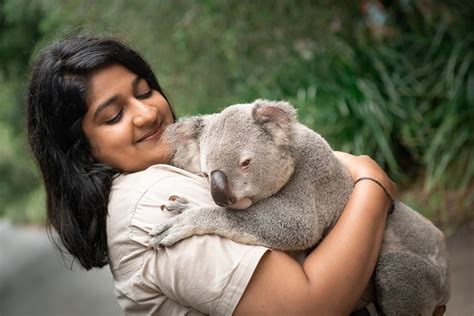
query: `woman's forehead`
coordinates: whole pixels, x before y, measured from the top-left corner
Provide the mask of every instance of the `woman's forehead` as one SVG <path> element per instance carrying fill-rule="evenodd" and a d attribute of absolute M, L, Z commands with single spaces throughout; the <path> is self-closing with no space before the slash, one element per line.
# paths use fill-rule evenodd
<path fill-rule="evenodd" d="M 129 88 L 131 84 L 138 76 L 125 67 L 119 64 L 113 64 L 99 69 L 92 73 L 89 80 L 87 100 L 88 98 L 88 105 L 92 107 L 96 107 L 105 100 L 122 91 L 125 92 L 124 89 Z"/>

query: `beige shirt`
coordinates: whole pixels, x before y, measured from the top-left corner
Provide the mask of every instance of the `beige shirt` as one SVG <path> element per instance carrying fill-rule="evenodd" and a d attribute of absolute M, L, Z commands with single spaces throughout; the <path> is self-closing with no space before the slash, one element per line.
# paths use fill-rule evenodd
<path fill-rule="evenodd" d="M 170 195 L 185 196 L 191 205 L 213 205 L 206 180 L 183 170 L 166 165 L 155 165 L 144 171 L 119 176 L 113 183 L 109 202 L 107 224 L 107 235 L 110 266 L 114 279 L 115 292 L 121 306 L 127 314 L 174 315 L 231 315 L 240 299 L 260 259 L 268 249 L 263 247 L 239 244 L 214 235 L 196 236 L 183 240 L 172 247 L 157 249 L 151 246 L 149 233 L 154 226 L 173 215 L 161 210 L 160 206 L 167 203 Z"/>

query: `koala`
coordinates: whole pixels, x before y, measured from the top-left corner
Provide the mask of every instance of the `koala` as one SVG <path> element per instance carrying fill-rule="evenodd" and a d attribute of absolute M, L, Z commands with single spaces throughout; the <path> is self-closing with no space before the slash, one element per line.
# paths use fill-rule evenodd
<path fill-rule="evenodd" d="M 171 202 L 168 208 L 180 210 L 178 215 L 155 227 L 151 233 L 153 245 L 160 247 L 167 247 L 193 235 L 214 234 L 242 243 L 289 251 L 310 249 L 319 243 L 335 224 L 346 204 L 352 191 L 354 183 L 347 169 L 337 159 L 328 143 L 317 133 L 297 121 L 295 109 L 289 103 L 263 100 L 257 100 L 252 103 L 229 106 L 220 113 L 206 116 L 192 117 L 171 125 L 165 132 L 164 139 L 170 144 L 172 151 L 171 164 L 209 178 L 211 196 L 217 205 L 202 207 L 187 207 L 183 198 L 179 203 Z M 449 296 L 448 260 L 444 234 L 420 214 L 401 202 L 395 201 L 394 211 L 388 218 L 382 246 L 373 278 L 376 295 L 376 304 L 384 315 L 442 315 Z"/>

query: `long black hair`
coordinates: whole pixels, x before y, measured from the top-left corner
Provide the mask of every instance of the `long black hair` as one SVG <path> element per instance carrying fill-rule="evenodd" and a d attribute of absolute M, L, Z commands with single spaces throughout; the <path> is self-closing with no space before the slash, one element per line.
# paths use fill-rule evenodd
<path fill-rule="evenodd" d="M 120 64 L 147 81 L 150 87 L 164 94 L 150 66 L 137 52 L 116 39 L 79 36 L 64 39 L 50 45 L 40 53 L 39 57 L 32 67 L 27 96 L 27 118 L 28 140 L 43 177 L 46 193 L 47 218 L 50 235 L 54 228 L 60 240 L 52 239 L 59 248 L 66 251 L 76 258 L 86 270 L 96 267 L 102 267 L 108 263 L 107 253 L 106 224 L 108 197 L 113 179 L 120 171 L 100 163 L 93 158 L 91 147 L 81 127 L 81 122 L 87 110 L 87 100 L 88 84 L 91 74 L 95 71 L 109 65 Z"/>

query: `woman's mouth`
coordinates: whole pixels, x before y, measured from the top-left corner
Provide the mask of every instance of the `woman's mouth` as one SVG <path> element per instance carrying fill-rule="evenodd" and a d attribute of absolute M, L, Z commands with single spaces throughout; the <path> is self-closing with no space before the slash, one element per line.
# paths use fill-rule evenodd
<path fill-rule="evenodd" d="M 138 142 L 141 142 L 149 140 L 158 139 L 160 138 L 163 132 L 163 124 L 161 123 L 154 128 L 142 137 Z"/>

